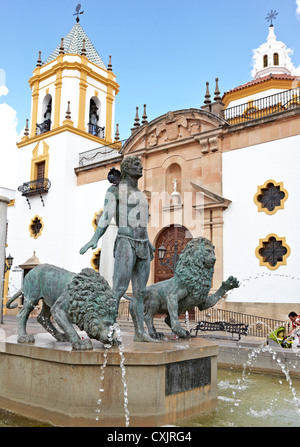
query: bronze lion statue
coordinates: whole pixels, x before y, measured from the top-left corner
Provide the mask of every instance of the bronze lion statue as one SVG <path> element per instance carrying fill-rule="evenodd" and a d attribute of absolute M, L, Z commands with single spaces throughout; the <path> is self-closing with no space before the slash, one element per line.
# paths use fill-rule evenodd
<path fill-rule="evenodd" d="M 231 276 L 227 280 L 222 282 L 222 284 L 215 294 L 209 295 L 214 271 L 214 265 L 216 260 L 213 244 L 207 239 L 203 237 L 198 237 L 189 242 L 181 254 L 177 263 L 173 278 L 148 286 L 144 295 L 144 320 L 148 329 L 149 335 L 154 338 L 161 338 L 165 335 L 156 331 L 153 322 L 154 315 L 159 314 L 167 314 L 165 321 L 175 334 L 182 338 L 188 338 L 191 334 L 180 326 L 178 316 L 197 307 L 200 311 L 213 307 L 224 294 L 229 290 L 239 287 L 237 279 Z"/>
<path fill-rule="evenodd" d="M 42 298 L 43 306 L 37 320 L 45 329 L 59 341 L 67 341 L 71 343 L 74 350 L 83 350 L 92 349 L 91 339 L 81 339 L 72 324 L 77 325 L 80 330 L 84 330 L 90 338 L 99 340 L 103 343 L 112 343 L 112 331 L 111 326 L 116 322 L 118 305 L 113 297 L 111 289 L 108 283 L 100 274 L 89 268 L 83 269 L 80 273 L 76 274 L 49 264 L 42 264 L 31 270 L 25 277 L 23 289 L 19 290 L 6 304 L 7 308 L 15 308 L 16 304 L 12 306 L 12 302 L 24 293 L 24 305 L 17 316 L 18 326 L 18 343 L 34 342 L 34 336 L 26 333 L 26 325 L 30 313 Z M 54 321 L 62 331 L 61 333 L 51 322 L 51 314 Z"/>

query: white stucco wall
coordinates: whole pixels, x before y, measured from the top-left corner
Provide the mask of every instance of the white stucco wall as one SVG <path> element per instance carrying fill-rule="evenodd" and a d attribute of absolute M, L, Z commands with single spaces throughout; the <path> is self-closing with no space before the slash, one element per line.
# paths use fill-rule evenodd
<path fill-rule="evenodd" d="M 49 263 L 76 272 L 86 267 L 91 267 L 92 251 L 90 250 L 83 256 L 79 254 L 80 247 L 90 240 L 94 232 L 92 221 L 96 212 L 103 207 L 105 193 L 110 184 L 106 181 L 77 186 L 77 177 L 73 169 L 78 166 L 80 152 L 94 148 L 94 142 L 69 132 L 64 132 L 44 140 L 49 147 L 49 170 L 48 177 L 51 182 L 51 187 L 48 193 L 43 195 L 44 207 L 39 196 L 29 197 L 31 210 L 21 192 L 16 192 L 15 206 L 8 208 L 8 249 L 14 258 L 14 265 L 10 275 L 11 291 L 15 291 L 20 287 L 22 272 L 18 270 L 17 266 L 24 263 L 35 252 L 41 263 Z M 19 149 L 19 166 L 18 181 L 19 185 L 30 180 L 30 174 L 32 151 L 37 143 Z M 31 221 L 36 215 L 42 218 L 44 227 L 40 236 L 36 239 L 30 236 L 29 227 Z M 43 145 L 41 140 L 39 147 L 41 153 Z"/>
<path fill-rule="evenodd" d="M 274 89 L 269 89 L 258 93 L 249 95 L 230 102 L 227 107 L 228 108 L 239 106 L 245 104 L 246 104 L 250 101 L 253 101 L 268 97 L 285 91 L 287 90 L 283 88 L 281 89 L 276 89 L 272 88 Z M 276 105 L 276 100 L 274 97 L 274 102 Z M 253 104 L 258 108 L 258 104 Z M 263 103 L 262 102 L 261 107 L 263 107 Z M 269 100 L 271 101 L 271 97 Z"/>
<path fill-rule="evenodd" d="M 223 154 L 223 196 L 232 201 L 229 207 L 224 213 L 224 278 L 230 275 L 236 276 L 242 283 L 240 288 L 231 292 L 226 300 L 231 301 L 266 302 L 300 302 L 300 238 L 299 231 L 300 209 L 299 205 L 300 189 L 299 175 L 300 153 L 300 136 L 296 136 L 232 151 Z M 291 253 L 287 260 L 287 266 L 281 266 L 273 272 L 264 266 L 259 266 L 259 261 L 255 254 L 255 250 L 259 243 L 259 239 L 264 239 L 269 233 L 274 233 L 281 237 L 286 237 L 286 243 L 291 247 Z M 253 199 L 257 191 L 257 187 L 262 185 L 270 179 L 283 183 L 289 195 L 283 210 L 279 210 L 273 215 L 268 215 L 264 212 L 258 212 L 258 208 Z"/>

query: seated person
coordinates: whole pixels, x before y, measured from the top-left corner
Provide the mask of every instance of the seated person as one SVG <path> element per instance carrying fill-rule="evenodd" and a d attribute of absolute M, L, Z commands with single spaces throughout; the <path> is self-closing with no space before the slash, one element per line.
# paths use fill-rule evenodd
<path fill-rule="evenodd" d="M 299 338 L 300 333 L 299 328 L 300 330 L 300 315 L 297 315 L 297 313 L 292 311 L 293 312 L 290 312 L 288 316 L 290 319 L 292 323 L 292 329 L 288 334 L 287 336 L 296 335 L 298 335 L 298 345 L 300 345 L 300 336 Z"/>

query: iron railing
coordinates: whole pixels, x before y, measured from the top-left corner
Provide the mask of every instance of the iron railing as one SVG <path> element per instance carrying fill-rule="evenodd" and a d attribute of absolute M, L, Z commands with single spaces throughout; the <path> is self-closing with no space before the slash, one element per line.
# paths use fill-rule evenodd
<path fill-rule="evenodd" d="M 95 136 L 102 138 L 105 138 L 105 127 L 101 127 L 95 124 L 89 123 L 88 124 L 88 133 Z"/>
<path fill-rule="evenodd" d="M 286 335 L 290 330 L 290 324 L 286 321 L 240 313 L 238 312 L 220 309 L 214 307 L 200 312 L 198 308 L 196 308 L 189 312 L 188 322 L 190 329 L 195 329 L 198 322 L 203 321 L 212 322 L 223 322 L 231 324 L 243 325 L 248 326 L 248 330 L 247 335 L 265 338 L 275 329 L 280 326 L 284 326 Z M 131 316 L 129 310 L 129 301 L 125 301 L 121 300 L 119 308 L 119 317 L 127 319 L 127 321 L 131 321 Z M 186 315 L 181 315 L 181 318 L 187 323 Z"/>
<path fill-rule="evenodd" d="M 283 325 L 286 335 L 290 329 L 290 323 L 282 320 L 273 319 L 231 311 L 227 310 L 219 309 L 214 307 L 204 311 L 200 311 L 197 309 L 195 309 L 195 321 L 206 321 L 211 322 L 218 321 L 222 321 L 233 324 L 243 324 L 248 326 L 248 335 L 260 337 L 267 337 L 270 333 L 272 331 L 278 327 Z"/>
<path fill-rule="evenodd" d="M 224 112 L 224 117 L 231 125 L 248 122 L 255 119 L 261 118 L 278 113 L 290 110 L 294 108 L 300 108 L 300 88 L 296 88 L 294 89 L 288 90 L 255 100 L 251 100 L 246 103 L 225 109 Z"/>
<path fill-rule="evenodd" d="M 83 152 L 79 154 L 79 167 L 86 166 L 96 163 L 105 161 L 109 161 L 119 157 L 121 156 L 120 152 L 116 149 L 108 146 L 103 146 L 98 148 Z"/>
<path fill-rule="evenodd" d="M 51 186 L 51 183 L 49 179 L 45 178 L 41 178 L 36 180 L 23 183 L 23 184 L 18 187 L 18 191 L 22 193 L 22 196 L 28 197 L 26 196 L 40 195 L 44 193 L 47 193 Z"/>
<path fill-rule="evenodd" d="M 49 118 L 42 123 L 40 124 L 36 123 L 36 135 L 39 135 L 47 132 L 51 130 L 51 121 Z"/>

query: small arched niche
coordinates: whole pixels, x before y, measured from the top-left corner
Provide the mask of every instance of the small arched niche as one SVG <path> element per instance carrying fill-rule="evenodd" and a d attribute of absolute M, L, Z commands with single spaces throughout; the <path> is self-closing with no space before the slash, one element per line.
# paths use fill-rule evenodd
<path fill-rule="evenodd" d="M 181 166 L 177 163 L 173 163 L 167 168 L 166 175 L 166 190 L 169 195 L 170 195 L 175 191 L 181 193 L 182 191 L 182 171 Z"/>

